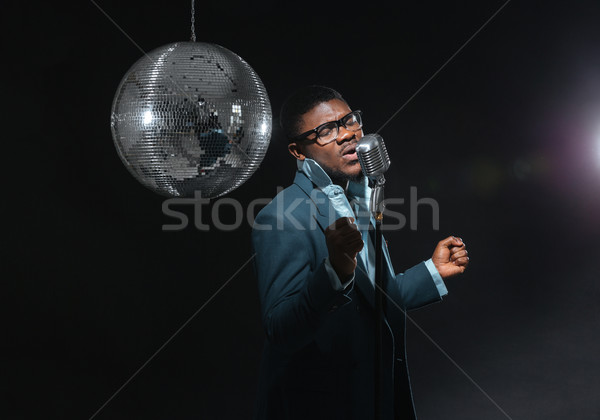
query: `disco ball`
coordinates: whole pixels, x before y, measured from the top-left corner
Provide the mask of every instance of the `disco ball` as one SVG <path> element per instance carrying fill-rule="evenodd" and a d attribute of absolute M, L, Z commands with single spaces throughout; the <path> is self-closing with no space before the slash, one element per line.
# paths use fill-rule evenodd
<path fill-rule="evenodd" d="M 225 48 L 214 44 L 195 42 L 179 42 L 160 47 L 150 52 L 135 63 L 125 75 L 118 88 L 112 105 L 111 126 L 113 139 L 119 155 L 127 168 L 142 184 L 163 196 L 193 196 L 198 190 L 203 198 L 219 197 L 237 188 L 253 174 L 263 159 L 270 141 L 272 121 L 270 103 L 264 86 L 257 74 L 242 58 Z"/>

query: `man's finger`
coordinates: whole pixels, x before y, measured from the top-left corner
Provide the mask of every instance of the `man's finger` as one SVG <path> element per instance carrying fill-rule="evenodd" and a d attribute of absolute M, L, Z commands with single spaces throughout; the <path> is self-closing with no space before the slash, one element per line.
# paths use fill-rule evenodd
<path fill-rule="evenodd" d="M 450 257 L 451 260 L 456 260 L 462 257 L 464 257 L 468 255 L 468 251 L 465 249 L 464 249 L 457 252 L 452 253 L 452 254 Z"/>
<path fill-rule="evenodd" d="M 358 240 L 349 241 L 344 244 L 344 248 L 346 251 L 359 252 L 361 251 L 364 245 L 364 242 L 360 239 Z"/>
<path fill-rule="evenodd" d="M 337 238 L 336 239 L 335 243 L 338 244 L 343 247 L 348 244 L 353 243 L 362 243 L 363 241 L 361 236 L 359 235 L 354 235 L 353 234 L 349 235 L 341 236 Z"/>
<path fill-rule="evenodd" d="M 466 249 L 465 245 L 463 244 L 462 246 L 456 247 L 452 247 L 450 250 L 451 253 L 455 253 L 460 251 Z"/>
<path fill-rule="evenodd" d="M 464 266 L 468 265 L 469 261 L 469 257 L 465 256 L 466 257 L 461 257 L 455 260 L 454 263 L 456 265 L 460 266 Z"/>
<path fill-rule="evenodd" d="M 340 227 L 336 229 L 336 232 L 339 232 L 340 235 L 355 234 L 361 235 L 360 234 L 356 225 L 352 224 L 353 225 L 345 225 Z"/>
<path fill-rule="evenodd" d="M 350 253 L 344 252 L 344 257 L 351 261 L 356 262 L 356 253 Z"/>
<path fill-rule="evenodd" d="M 463 245 L 462 239 L 454 236 L 450 236 L 446 238 L 439 242 L 439 245 L 449 247 L 453 245 L 459 247 Z"/>
<path fill-rule="evenodd" d="M 354 221 L 355 219 L 351 217 L 343 217 L 339 218 L 326 229 L 331 230 L 336 230 L 345 226 L 353 226 Z"/>
<path fill-rule="evenodd" d="M 350 240 L 353 238 L 359 238 L 363 239 L 361 234 L 358 230 L 352 229 L 348 229 L 350 230 L 343 230 L 338 231 L 338 236 L 342 239 L 346 240 Z"/>

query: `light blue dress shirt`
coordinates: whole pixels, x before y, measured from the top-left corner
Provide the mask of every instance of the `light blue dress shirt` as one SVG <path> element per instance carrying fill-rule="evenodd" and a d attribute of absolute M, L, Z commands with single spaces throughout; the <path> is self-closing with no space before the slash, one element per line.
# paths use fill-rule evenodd
<path fill-rule="evenodd" d="M 361 233 L 364 244 L 359 256 L 367 269 L 367 273 L 373 287 L 375 283 L 375 249 L 369 235 L 369 222 L 374 224 L 374 220 L 369 210 L 371 191 L 366 177 L 359 183 L 349 181 L 345 192 L 341 186 L 334 184 L 327 174 L 315 160 L 307 159 L 297 161 L 298 169 L 304 173 L 329 199 L 336 214 L 336 219 L 342 217 L 353 217 Z M 448 292 L 442 278 L 431 259 L 427 259 L 425 264 L 432 277 L 441 297 L 445 296 Z M 343 290 L 353 282 L 354 276 L 343 285 L 327 257 L 325 261 L 325 267 L 335 290 Z M 395 273 L 392 267 L 390 266 L 391 273 Z M 389 258 L 385 260 L 390 264 Z"/>

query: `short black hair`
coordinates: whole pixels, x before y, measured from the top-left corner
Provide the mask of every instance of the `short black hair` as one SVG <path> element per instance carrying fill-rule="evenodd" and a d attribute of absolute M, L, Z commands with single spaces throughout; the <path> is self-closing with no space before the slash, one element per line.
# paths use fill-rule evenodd
<path fill-rule="evenodd" d="M 290 95 L 283 103 L 280 114 L 280 124 L 286 139 L 288 143 L 293 141 L 294 137 L 299 136 L 299 127 L 301 123 L 301 119 L 302 115 L 308 112 L 313 108 L 321 103 L 336 99 L 340 100 L 347 104 L 347 103 L 340 93 L 333 89 L 328 87 L 316 85 L 311 85 L 300 88 Z"/>

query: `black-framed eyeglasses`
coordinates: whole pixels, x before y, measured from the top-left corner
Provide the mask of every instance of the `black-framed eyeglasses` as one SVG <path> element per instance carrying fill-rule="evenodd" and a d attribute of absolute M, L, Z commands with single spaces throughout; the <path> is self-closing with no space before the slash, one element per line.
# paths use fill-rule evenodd
<path fill-rule="evenodd" d="M 355 110 L 342 117 L 341 119 L 324 123 L 313 129 L 305 132 L 297 136 L 292 140 L 297 141 L 310 140 L 315 141 L 321 145 L 326 145 L 336 140 L 339 134 L 339 127 L 342 126 L 351 131 L 359 131 L 362 127 L 362 111 L 358 110 Z"/>

